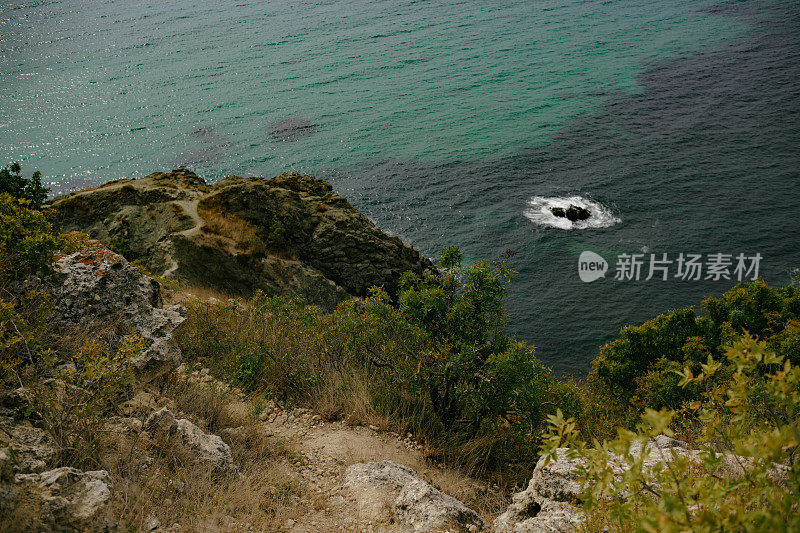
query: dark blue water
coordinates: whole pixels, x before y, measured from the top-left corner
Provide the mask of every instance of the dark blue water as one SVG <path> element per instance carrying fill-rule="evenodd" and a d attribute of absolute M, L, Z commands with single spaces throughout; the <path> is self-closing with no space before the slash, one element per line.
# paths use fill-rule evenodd
<path fill-rule="evenodd" d="M 473 258 L 490 259 L 510 248 L 520 253 L 512 261 L 519 273 L 508 300 L 512 331 L 539 347 L 539 356 L 562 372 L 582 374 L 602 343 L 612 340 L 620 327 L 641 322 L 670 309 L 697 304 L 701 298 L 728 290 L 736 281 L 677 280 L 621 281 L 606 279 L 589 284 L 579 281 L 576 259 L 583 249 L 598 252 L 613 265 L 619 254 L 647 251 L 676 260 L 679 253 L 762 255 L 759 273 L 774 285 L 787 284 L 800 261 L 800 5 L 773 7 L 757 2 L 740 2 L 718 10 L 726 15 L 745 20 L 757 29 L 747 36 L 686 58 L 652 63 L 641 78 L 641 93 L 612 97 L 599 111 L 577 120 L 549 143 L 532 146 L 511 157 L 427 166 L 408 161 L 384 161 L 335 175 L 335 181 L 345 185 L 358 206 L 431 253 L 450 243 L 459 243 Z M 531 196 L 564 197 L 583 195 L 610 207 L 622 222 L 607 228 L 568 231 L 536 225 L 522 215 Z"/>

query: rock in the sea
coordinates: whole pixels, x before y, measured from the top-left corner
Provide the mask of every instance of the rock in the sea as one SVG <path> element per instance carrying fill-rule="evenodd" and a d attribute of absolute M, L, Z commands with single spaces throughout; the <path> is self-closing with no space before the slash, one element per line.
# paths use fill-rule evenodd
<path fill-rule="evenodd" d="M 121 256 L 113 252 L 98 242 L 92 242 L 85 250 L 57 259 L 53 265 L 55 274 L 45 281 L 44 291 L 53 295 L 51 322 L 60 327 L 69 328 L 88 326 L 100 326 L 109 333 L 101 339 L 114 350 L 124 333 L 139 333 L 148 343 L 143 352 L 132 360 L 139 380 L 149 382 L 180 364 L 181 352 L 172 336 L 174 329 L 184 321 L 180 306 L 162 307 L 160 284 L 146 275 Z"/>
<path fill-rule="evenodd" d="M 397 292 L 400 275 L 408 270 L 420 275 L 433 264 L 398 238 L 384 233 L 333 190 L 329 182 L 296 173 L 287 173 L 272 179 L 229 177 L 210 187 L 193 173 L 180 169 L 167 174 L 157 173 L 138 180 L 123 180 L 54 200 L 52 205 L 57 225 L 63 231 L 80 230 L 108 244 L 114 243 L 130 260 L 137 259 L 152 273 L 167 278 L 174 277 L 195 285 L 209 287 L 234 295 L 249 295 L 258 289 L 269 295 L 281 295 L 330 308 L 351 296 L 365 296 L 371 286 L 382 285 L 392 294 Z"/>
<path fill-rule="evenodd" d="M 390 513 L 404 530 L 418 532 L 449 531 L 469 532 L 483 530 L 484 524 L 476 512 L 468 508 L 461 502 L 439 491 L 423 480 L 409 467 L 385 460 L 380 462 L 354 464 L 346 469 L 343 486 L 357 502 L 362 517 L 377 521 L 386 520 Z"/>
<path fill-rule="evenodd" d="M 150 435 L 171 447 L 172 452 L 176 453 L 195 464 L 208 468 L 212 474 L 218 475 L 226 474 L 236 469 L 230 448 L 219 436 L 206 433 L 190 421 L 186 419 L 176 419 L 171 411 L 165 407 L 150 414 L 146 420 L 143 427 Z"/>
<path fill-rule="evenodd" d="M 552 214 L 557 217 L 566 218 L 572 222 L 587 220 L 591 216 L 591 212 L 588 208 L 572 205 L 565 209 L 561 207 L 553 207 L 550 209 Z"/>
<path fill-rule="evenodd" d="M 63 467 L 37 474 L 18 474 L 15 478 L 13 486 L 7 486 L 10 503 L 18 511 L 28 506 L 33 512 L 30 517 L 19 517 L 20 522 L 27 518 L 32 522 L 20 525 L 33 531 L 110 531 L 114 529 L 111 508 L 113 488 L 109 474 L 103 470 L 86 472 L 68 467 Z"/>

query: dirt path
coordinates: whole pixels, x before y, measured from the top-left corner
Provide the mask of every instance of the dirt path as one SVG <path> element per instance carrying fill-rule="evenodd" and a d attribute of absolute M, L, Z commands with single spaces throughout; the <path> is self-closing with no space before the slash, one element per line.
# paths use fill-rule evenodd
<path fill-rule="evenodd" d="M 401 531 L 381 518 L 361 510 L 348 491 L 342 488 L 342 479 L 346 468 L 352 464 L 388 460 L 411 467 L 425 480 L 469 506 L 480 497 L 497 490 L 486 483 L 472 479 L 454 470 L 433 466 L 425 460 L 421 446 L 409 435 L 402 437 L 395 433 L 381 431 L 375 427 L 349 426 L 343 422 L 324 422 L 303 409 L 290 412 L 278 410 L 271 411 L 261 427 L 276 439 L 282 439 L 300 458 L 294 465 L 308 487 L 309 511 L 300 518 L 285 524 L 287 530 L 301 532 L 336 531 Z M 487 516 L 482 517 L 488 521 L 493 517 Z"/>
<path fill-rule="evenodd" d="M 179 205 L 187 215 L 189 215 L 194 221 L 195 225 L 191 228 L 176 233 L 187 237 L 199 234 L 204 222 L 198 211 L 198 205 L 199 201 L 197 199 L 193 200 L 175 201 L 172 203 Z"/>

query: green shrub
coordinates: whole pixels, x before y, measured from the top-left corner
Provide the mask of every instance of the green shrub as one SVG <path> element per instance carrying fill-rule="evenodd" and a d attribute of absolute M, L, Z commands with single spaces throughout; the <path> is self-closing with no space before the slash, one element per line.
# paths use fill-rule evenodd
<path fill-rule="evenodd" d="M 97 331 L 55 331 L 49 321 L 51 306 L 46 294 L 31 292 L 9 300 L 0 299 L 0 387 L 23 388 L 26 402 L 22 413 L 36 419 L 53 437 L 57 452 L 56 465 L 98 468 L 98 441 L 103 423 L 102 417 L 129 392 L 133 382 L 131 359 L 144 348 L 144 340 L 137 336 L 126 336 L 115 351 L 99 344 Z"/>
<path fill-rule="evenodd" d="M 65 241 L 54 231 L 42 212 L 33 208 L 27 200 L 18 199 L 6 194 L 0 194 L 0 269 L 5 277 L 15 277 L 26 272 L 46 269 L 53 254 Z"/>
<path fill-rule="evenodd" d="M 15 162 L 8 167 L 4 167 L 0 172 L 0 194 L 6 193 L 16 198 L 28 200 L 33 206 L 38 208 L 46 199 L 50 189 L 42 186 L 41 179 L 41 172 L 35 171 L 31 178 L 24 178 L 21 174 L 21 166 Z"/>
<path fill-rule="evenodd" d="M 709 355 L 719 358 L 723 354 L 724 346 L 747 331 L 764 339 L 770 347 L 796 365 L 800 363 L 800 288 L 792 285 L 775 289 L 768 287 L 762 279 L 751 283 L 740 283 L 719 298 L 711 297 L 701 302 L 705 315 L 697 315 L 692 308 L 679 309 L 657 317 L 641 325 L 623 328 L 619 338 L 601 348 L 600 354 L 592 363 L 593 368 L 589 380 L 595 392 L 610 402 L 617 402 L 629 407 L 634 415 L 646 407 L 657 409 L 664 407 L 678 408 L 684 400 L 696 398 L 699 392 L 696 387 L 676 387 L 673 370 L 687 366 L 696 372 Z"/>
<path fill-rule="evenodd" d="M 554 456 L 558 447 L 569 445 L 568 457 L 584 460 L 577 473 L 586 484 L 581 499 L 588 516 L 585 526 L 606 531 L 797 531 L 800 527 L 800 432 L 798 428 L 800 409 L 800 368 L 769 349 L 766 344 L 746 335 L 723 349 L 728 360 L 724 363 L 710 356 L 695 373 L 688 366 L 677 372 L 680 387 L 695 386 L 700 390 L 699 399 L 685 404 L 678 410 L 645 410 L 635 431 L 620 430 L 617 438 L 589 446 L 577 436 L 575 420 L 564 417 L 560 411 L 550 418 L 551 430 L 542 449 L 549 460 Z M 692 440 L 699 453 L 694 457 L 672 456 L 668 467 L 645 468 L 643 461 L 645 454 L 632 454 L 632 444 L 646 443 L 659 434 L 674 435 L 673 428 L 681 418 L 697 421 Z M 617 460 L 626 463 L 629 469 L 623 476 L 615 466 Z M 729 459 L 724 470 L 726 454 Z"/>
<path fill-rule="evenodd" d="M 177 337 L 188 358 L 200 357 L 220 377 L 284 402 L 310 405 L 327 417 L 387 426 L 401 432 L 411 431 L 427 442 L 434 456 L 478 470 L 497 469 L 510 462 L 532 465 L 544 416 L 562 402 L 572 413 L 581 409 L 577 386 L 554 381 L 549 370 L 534 357 L 534 347 L 511 339 L 504 331 L 505 321 L 502 298 L 512 273 L 503 260 L 491 267 L 483 262 L 463 270 L 454 260 L 448 273 L 423 278 L 405 275 L 398 309 L 383 289 L 374 289 L 369 297 L 348 299 L 330 313 L 280 298 L 266 298 L 259 294 L 246 303 L 231 301 L 214 305 L 194 304 Z M 450 257 L 458 257 L 458 249 L 450 249 Z M 526 470 L 515 468 L 515 475 Z"/>
<path fill-rule="evenodd" d="M 449 247 L 443 254 L 442 263 L 448 270 L 441 274 L 434 274 L 421 278 L 406 275 L 402 281 L 399 308 L 409 320 L 429 333 L 435 348 L 434 352 L 420 361 L 419 379 L 429 397 L 434 410 L 447 430 L 461 432 L 471 437 L 479 433 L 482 423 L 500 418 L 528 434 L 539 425 L 543 416 L 541 406 L 550 385 L 549 370 L 534 357 L 534 347 L 515 340 L 505 333 L 506 317 L 502 301 L 514 273 L 506 264 L 510 254 L 491 265 L 481 261 L 463 269 L 461 265 L 461 252 L 455 247 Z"/>

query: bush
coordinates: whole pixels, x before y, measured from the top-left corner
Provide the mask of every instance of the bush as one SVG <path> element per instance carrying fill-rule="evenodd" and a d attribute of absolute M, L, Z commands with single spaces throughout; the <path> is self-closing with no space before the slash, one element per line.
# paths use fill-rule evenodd
<path fill-rule="evenodd" d="M 0 172 L 0 194 L 8 194 L 19 199 L 27 199 L 33 206 L 38 208 L 46 199 L 50 189 L 41 185 L 41 172 L 35 171 L 31 178 L 24 178 L 21 174 L 21 166 L 15 162 L 8 167 L 4 167 Z"/>
<path fill-rule="evenodd" d="M 765 340 L 769 347 L 796 365 L 800 364 L 800 288 L 793 285 L 772 289 L 761 279 L 751 283 L 740 283 L 719 298 L 711 297 L 701 303 L 706 315 L 697 315 L 692 308 L 680 309 L 657 317 L 641 325 L 624 327 L 619 338 L 601 348 L 600 354 L 593 362 L 589 380 L 595 392 L 608 401 L 627 405 L 635 415 L 647 406 L 654 409 L 679 407 L 684 401 L 698 397 L 699 389 L 692 386 L 680 388 L 676 386 L 674 370 L 686 366 L 696 372 L 709 355 L 720 359 L 724 352 L 724 346 L 747 331 Z"/>
<path fill-rule="evenodd" d="M 544 416 L 562 401 L 578 411 L 577 387 L 556 382 L 548 369 L 534 357 L 534 347 L 514 340 L 504 333 L 505 317 L 501 302 L 512 273 L 503 259 L 491 267 L 483 262 L 462 270 L 457 247 L 448 252 L 450 272 L 421 278 L 405 274 L 398 309 L 382 289 L 374 289 L 369 298 L 356 298 L 343 302 L 331 314 L 279 298 L 266 298 L 259 294 L 246 304 L 233 301 L 216 305 L 195 304 L 177 336 L 186 356 L 203 358 L 216 375 L 285 402 L 310 405 L 329 418 L 344 418 L 354 423 L 367 423 L 391 427 L 402 433 L 410 431 L 425 439 L 435 456 L 476 470 L 495 469 L 512 461 L 532 465 Z"/>
<path fill-rule="evenodd" d="M 800 529 L 800 457 L 798 425 L 800 412 L 800 368 L 768 348 L 767 344 L 746 335 L 723 349 L 728 361 L 724 363 L 709 356 L 696 374 L 688 366 L 677 372 L 680 387 L 695 386 L 700 390 L 699 399 L 685 404 L 678 410 L 645 410 L 635 431 L 620 430 L 616 439 L 589 447 L 578 438 L 574 420 L 565 418 L 560 412 L 550 418 L 551 430 L 542 449 L 546 456 L 552 458 L 559 446 L 570 445 L 569 457 L 583 459 L 578 476 L 587 483 L 581 497 L 590 524 L 607 531 L 794 531 Z M 673 456 L 667 468 L 644 469 L 643 454 L 632 454 L 632 446 L 637 443 L 644 444 L 659 434 L 674 435 L 673 429 L 679 419 L 695 420 L 696 424 L 692 439 L 699 451 L 695 458 Z M 624 461 L 629 468 L 623 476 L 615 469 L 615 461 Z M 722 470 L 726 453 L 735 467 Z"/>
<path fill-rule="evenodd" d="M 491 266 L 482 261 L 466 268 L 461 267 L 461 251 L 452 246 L 443 253 L 441 265 L 449 270 L 441 274 L 434 274 L 421 278 L 409 275 L 404 277 L 401 284 L 400 309 L 412 322 L 428 332 L 434 344 L 434 352 L 420 361 L 418 378 L 430 399 L 432 407 L 447 430 L 460 432 L 470 437 L 477 435 L 483 423 L 503 421 L 524 434 L 530 435 L 539 425 L 543 417 L 541 405 L 550 385 L 549 370 L 534 357 L 534 347 L 515 340 L 505 333 L 506 318 L 502 300 L 514 273 L 506 263 L 513 254 L 509 253 Z"/>
<path fill-rule="evenodd" d="M 0 194 L 0 269 L 5 277 L 13 277 L 31 271 L 36 271 L 46 269 L 56 249 L 62 245 L 63 239 L 54 231 L 42 212 L 32 208 L 30 202 L 12 197 L 8 194 Z"/>

